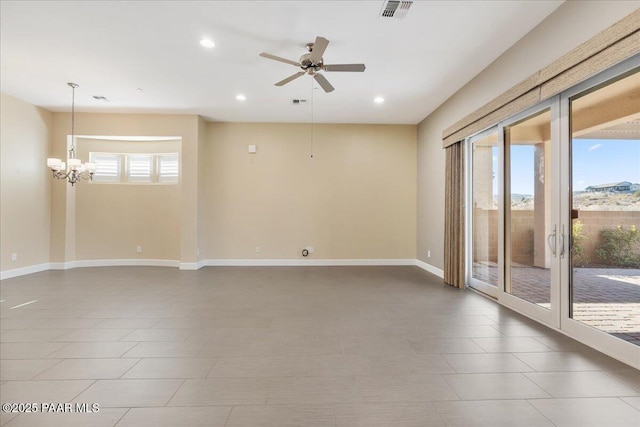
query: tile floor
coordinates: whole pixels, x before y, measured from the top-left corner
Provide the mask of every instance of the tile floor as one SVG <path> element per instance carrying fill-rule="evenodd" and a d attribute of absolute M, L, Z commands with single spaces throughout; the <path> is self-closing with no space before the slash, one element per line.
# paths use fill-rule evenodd
<path fill-rule="evenodd" d="M 588 268 L 576 267 L 572 269 L 573 283 L 573 319 L 639 346 L 640 346 L 640 268 Z M 512 278 L 512 294 L 518 297 L 545 307 L 550 306 L 550 270 L 536 267 L 519 266 L 513 265 L 511 270 Z M 475 263 L 473 269 L 474 276 L 482 281 L 494 284 L 498 283 L 499 270 L 495 263 Z"/>
<path fill-rule="evenodd" d="M 303 426 L 394 426 L 640 426 L 640 372 L 539 325 L 471 291 L 460 291 L 444 285 L 440 279 L 414 267 L 325 267 L 205 268 L 195 272 L 152 267 L 112 267 L 51 271 L 5 280 L 0 283 L 0 362 L 1 402 L 98 403 L 98 413 L 1 413 L 2 426 Z"/>

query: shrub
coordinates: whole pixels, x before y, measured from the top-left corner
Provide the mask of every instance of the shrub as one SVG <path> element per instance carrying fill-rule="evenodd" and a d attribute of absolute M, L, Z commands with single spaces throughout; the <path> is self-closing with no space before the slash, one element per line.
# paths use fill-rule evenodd
<path fill-rule="evenodd" d="M 572 235 L 571 258 L 571 262 L 574 267 L 584 267 L 588 261 L 585 254 L 584 249 L 583 242 L 585 238 L 583 227 L 583 223 L 578 220 L 572 223 Z"/>
<path fill-rule="evenodd" d="M 636 191 L 633 195 L 634 197 L 639 198 L 640 198 L 640 190 Z"/>
<path fill-rule="evenodd" d="M 600 232 L 599 240 L 596 249 L 596 254 L 603 263 L 614 266 L 629 267 L 640 267 L 640 232 L 633 224 L 626 230 L 620 225 L 612 229 L 605 229 Z"/>

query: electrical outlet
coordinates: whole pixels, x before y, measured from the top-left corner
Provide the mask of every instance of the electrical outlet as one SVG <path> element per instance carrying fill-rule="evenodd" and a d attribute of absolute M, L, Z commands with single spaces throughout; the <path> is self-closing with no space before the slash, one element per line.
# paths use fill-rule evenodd
<path fill-rule="evenodd" d="M 141 253 L 142 251 L 142 246 L 137 246 L 136 251 L 137 253 Z"/>
<path fill-rule="evenodd" d="M 18 257 L 17 253 L 12 253 L 11 256 L 11 261 L 13 262 L 17 261 Z"/>
<path fill-rule="evenodd" d="M 427 252 L 427 257 L 430 258 L 431 256 L 431 252 L 429 249 Z"/>
<path fill-rule="evenodd" d="M 261 250 L 260 246 L 256 246 L 255 248 L 255 252 L 258 253 L 262 252 L 261 251 Z"/>

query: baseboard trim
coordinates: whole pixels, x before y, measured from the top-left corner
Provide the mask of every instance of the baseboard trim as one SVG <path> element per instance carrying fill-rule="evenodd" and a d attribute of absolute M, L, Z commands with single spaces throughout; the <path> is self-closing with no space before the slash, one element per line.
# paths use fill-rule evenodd
<path fill-rule="evenodd" d="M 444 272 L 443 270 L 433 266 L 420 260 L 416 259 L 415 262 L 414 266 L 415 265 L 420 268 L 441 278 L 444 279 Z"/>
<path fill-rule="evenodd" d="M 79 260 L 67 262 L 50 263 L 50 270 L 64 270 L 76 268 L 91 267 L 125 266 L 151 266 L 174 267 L 179 267 L 180 263 L 174 260 L 150 259 L 103 259 L 99 260 Z"/>
<path fill-rule="evenodd" d="M 206 266 L 206 260 L 201 260 L 195 263 L 179 263 L 179 269 L 182 270 L 198 270 L 203 267 Z"/>
<path fill-rule="evenodd" d="M 69 262 L 53 262 L 49 264 L 50 266 L 50 270 L 64 270 L 71 269 L 76 267 L 76 263 L 73 261 Z"/>
<path fill-rule="evenodd" d="M 157 266 L 178 268 L 182 270 L 198 270 L 203 267 L 210 266 L 412 266 L 416 265 L 443 278 L 442 271 L 421 261 L 413 259 L 207 259 L 192 263 L 182 263 L 176 260 L 146 259 L 103 259 L 101 260 L 80 260 L 65 262 L 52 262 L 0 272 L 0 280 L 50 270 L 66 270 L 75 268 L 94 267 L 129 266 Z"/>
<path fill-rule="evenodd" d="M 50 269 L 50 263 L 44 263 L 40 264 L 13 269 L 0 272 L 0 280 L 2 280 L 20 276 L 46 271 Z"/>
<path fill-rule="evenodd" d="M 95 267 L 118 266 L 151 266 L 174 267 L 180 267 L 180 262 L 176 260 L 150 259 L 103 259 L 101 260 L 78 260 L 74 262 L 76 267 Z"/>
<path fill-rule="evenodd" d="M 209 259 L 201 261 L 204 266 L 410 266 L 415 265 L 415 259 Z"/>

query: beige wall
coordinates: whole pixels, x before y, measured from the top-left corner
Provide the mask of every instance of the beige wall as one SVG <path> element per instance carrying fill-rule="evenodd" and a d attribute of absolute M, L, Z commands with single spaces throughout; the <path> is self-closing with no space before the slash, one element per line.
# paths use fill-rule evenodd
<path fill-rule="evenodd" d="M 208 134 L 207 130 L 208 124 L 201 116 L 198 121 L 198 196 L 198 232 L 197 255 L 198 261 L 204 259 L 207 252 L 206 237 L 206 226 L 207 222 L 206 211 L 206 193 L 208 166 L 207 160 L 205 152 L 208 141 Z"/>
<path fill-rule="evenodd" d="M 2 93 L 0 107 L 0 175 L 0 231 L 1 235 L 0 256 L 0 269 L 3 271 L 41 264 L 49 263 L 50 215 L 50 180 L 46 162 L 48 155 L 52 120 L 51 113 Z M 17 261 L 11 262 L 11 253 L 17 253 Z"/>
<path fill-rule="evenodd" d="M 441 269 L 444 265 L 443 249 L 444 245 L 444 151 L 441 147 L 441 139 L 443 130 L 508 89 L 637 9 L 638 1 L 571 1 L 563 4 L 552 14 L 420 123 L 418 130 L 417 258 Z M 431 258 L 427 258 L 427 251 L 431 251 Z"/>
<path fill-rule="evenodd" d="M 153 249 L 155 252 L 146 252 L 143 245 L 142 259 L 155 259 L 152 253 L 163 259 L 178 259 L 182 262 L 193 263 L 197 262 L 198 220 L 197 188 L 198 140 L 198 115 L 104 114 L 76 113 L 76 134 L 92 136 L 157 136 L 162 137 L 173 136 L 182 138 L 181 162 L 182 170 L 180 192 L 171 196 L 179 198 L 179 240 L 176 256 L 176 248 Z M 92 236 L 77 236 L 76 229 L 79 223 L 83 232 L 88 232 L 86 218 L 78 219 L 78 214 L 84 214 L 86 206 L 76 212 L 76 191 L 69 185 L 54 181 L 51 192 L 55 195 L 52 205 L 52 242 L 51 257 L 53 262 L 68 262 L 78 259 L 78 255 L 92 257 L 98 254 L 102 254 L 101 249 L 92 248 L 86 244 Z M 52 156 L 66 158 L 66 139 L 70 129 L 70 113 L 54 113 L 53 118 L 54 126 Z M 122 255 L 113 250 L 108 251 L 109 257 L 126 259 L 138 257 L 131 254 L 132 241 L 122 242 Z M 152 242 L 150 248 L 160 245 L 160 241 L 153 240 L 150 235 L 145 234 Z M 76 242 L 83 242 L 83 248 L 76 248 Z M 149 222 L 155 219 L 150 213 L 146 218 Z M 131 200 L 135 198 L 135 193 L 127 196 Z M 144 221 L 140 216 L 135 221 Z M 139 244 L 135 243 L 133 248 Z"/>
<path fill-rule="evenodd" d="M 143 259 L 180 260 L 180 206 L 181 188 L 179 184 L 167 185 L 93 183 L 80 183 L 76 189 L 76 260 L 126 259 Z M 164 153 L 181 151 L 181 141 L 126 141 L 98 140 L 77 138 L 78 157 L 88 161 L 90 152 L 139 153 Z M 142 252 L 138 253 L 136 247 L 142 245 Z"/>
<path fill-rule="evenodd" d="M 55 217 L 53 233 L 58 236 L 52 245 L 53 261 L 116 259 L 162 259 L 193 263 L 200 259 L 273 258 L 301 258 L 300 251 L 306 246 L 314 246 L 315 252 L 310 258 L 321 259 L 415 258 L 416 126 L 334 125 L 314 125 L 314 159 L 310 158 L 310 124 L 208 123 L 196 116 L 171 116 L 104 114 L 76 114 L 76 134 L 95 136 L 182 136 L 182 178 L 180 186 L 117 185 L 80 183 L 75 189 L 54 181 L 53 188 L 62 196 L 52 204 Z M 79 137 L 77 141 L 79 156 L 86 160 L 90 151 L 134 152 L 147 149 L 149 142 L 118 142 Z M 52 156 L 65 157 L 65 142 L 69 129 L 69 114 L 55 113 Z M 258 153 L 252 156 L 246 152 L 249 143 L 258 145 Z M 164 147 L 152 147 L 154 151 L 174 151 Z M 184 256 L 185 247 L 189 248 L 190 259 Z M 143 253 L 135 252 L 138 245 L 143 247 Z"/>
<path fill-rule="evenodd" d="M 204 154 L 208 165 L 206 177 L 207 258 L 217 259 L 278 258 L 302 258 L 300 252 L 306 246 L 313 246 L 315 250 L 312 259 L 354 259 L 415 258 L 416 126 L 399 125 L 314 125 L 313 158 L 311 158 L 310 124 L 270 124 L 210 123 L 208 143 Z M 257 154 L 248 154 L 248 144 L 257 144 Z"/>

